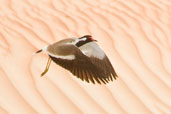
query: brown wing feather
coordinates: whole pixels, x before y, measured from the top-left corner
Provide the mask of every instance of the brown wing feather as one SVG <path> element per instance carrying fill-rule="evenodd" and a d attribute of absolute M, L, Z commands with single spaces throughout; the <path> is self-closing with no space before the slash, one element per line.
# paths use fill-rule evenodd
<path fill-rule="evenodd" d="M 49 55 L 50 57 L 55 63 L 68 70 L 74 75 L 81 79 L 82 80 L 84 80 L 89 83 L 91 81 L 93 83 L 95 83 L 95 79 L 100 85 L 100 81 L 99 80 L 97 80 L 101 78 L 101 74 L 105 75 L 101 72 L 103 71 L 99 71 L 97 67 L 93 67 L 95 66 L 89 61 L 83 60 L 74 59 L 76 60 L 66 60 L 58 58 L 56 58 L 52 56 Z"/>
<path fill-rule="evenodd" d="M 55 63 L 68 70 L 74 75 L 83 80 L 87 81 L 88 83 L 90 82 L 95 83 L 95 81 L 100 84 L 103 83 L 105 84 L 108 83 L 109 80 L 113 80 L 111 78 L 111 74 L 113 74 L 114 78 L 116 78 L 116 74 L 108 59 L 106 57 L 105 59 L 105 63 L 104 63 L 100 60 L 95 58 L 91 58 L 91 59 L 83 54 L 78 48 L 74 47 L 71 46 L 72 53 L 69 54 L 73 54 L 75 57 L 75 59 L 71 60 L 64 59 L 60 58 L 52 57 L 54 56 L 49 55 L 50 57 Z M 69 49 L 68 47 L 67 49 Z"/>
<path fill-rule="evenodd" d="M 91 62 L 97 67 L 103 71 L 105 75 L 104 75 L 103 79 L 106 81 L 113 81 L 113 77 L 115 80 L 117 76 L 118 77 L 114 69 L 107 56 L 106 56 L 102 59 L 104 60 L 97 59 L 99 58 L 91 57 L 90 58 Z"/>

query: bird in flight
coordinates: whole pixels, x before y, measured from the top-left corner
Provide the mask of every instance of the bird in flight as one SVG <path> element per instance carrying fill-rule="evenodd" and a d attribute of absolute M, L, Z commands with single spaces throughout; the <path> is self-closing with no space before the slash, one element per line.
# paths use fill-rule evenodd
<path fill-rule="evenodd" d="M 102 49 L 98 46 L 96 42 L 98 40 L 93 39 L 91 35 L 87 35 L 77 38 L 73 38 L 61 40 L 57 42 L 47 46 L 41 49 L 34 53 L 45 52 L 49 55 L 48 61 L 46 67 L 44 71 L 41 75 L 42 76 L 48 72 L 50 66 L 51 60 L 60 66 L 66 69 L 72 73 L 75 76 L 79 78 L 84 81 L 91 82 L 94 84 L 97 82 L 99 84 L 103 83 L 105 84 L 109 82 L 110 81 L 112 81 L 118 77 L 111 63 L 106 55 Z"/>

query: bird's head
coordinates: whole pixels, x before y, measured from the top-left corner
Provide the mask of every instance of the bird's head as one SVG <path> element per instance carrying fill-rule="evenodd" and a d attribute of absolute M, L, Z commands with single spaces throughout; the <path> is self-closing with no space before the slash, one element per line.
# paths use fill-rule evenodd
<path fill-rule="evenodd" d="M 98 40 L 93 39 L 91 35 L 86 35 L 81 37 L 80 36 L 79 40 L 88 41 L 89 42 L 96 41 Z"/>
<path fill-rule="evenodd" d="M 77 39 L 76 40 L 75 46 L 76 45 L 78 47 L 79 47 L 85 44 L 91 42 L 96 41 L 98 40 L 93 39 L 91 35 L 86 35 L 81 37 Z"/>

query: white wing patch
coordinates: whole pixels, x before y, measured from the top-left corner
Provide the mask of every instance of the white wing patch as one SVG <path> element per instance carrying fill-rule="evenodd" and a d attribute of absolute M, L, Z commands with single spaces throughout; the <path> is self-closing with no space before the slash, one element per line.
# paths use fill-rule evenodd
<path fill-rule="evenodd" d="M 50 56 L 52 56 L 56 58 L 64 59 L 71 60 L 75 59 L 75 56 L 73 55 L 62 56 L 60 55 L 55 55 L 51 53 L 47 52 Z"/>
<path fill-rule="evenodd" d="M 78 48 L 87 56 L 90 57 L 94 57 L 98 58 L 102 60 L 105 56 L 105 54 L 95 42 L 90 42 Z"/>
<path fill-rule="evenodd" d="M 51 53 L 48 51 L 47 52 L 47 47 L 49 46 L 44 46 L 46 47 L 42 48 L 43 51 L 47 53 L 51 56 L 55 57 L 56 58 L 64 59 L 71 60 L 75 59 L 75 56 L 73 55 L 69 55 L 65 56 L 57 55 L 55 53 L 55 55 Z"/>

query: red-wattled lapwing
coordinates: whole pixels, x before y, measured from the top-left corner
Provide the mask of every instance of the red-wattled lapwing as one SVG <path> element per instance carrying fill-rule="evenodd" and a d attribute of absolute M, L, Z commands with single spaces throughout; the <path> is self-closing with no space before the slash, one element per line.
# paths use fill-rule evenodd
<path fill-rule="evenodd" d="M 49 57 L 48 62 L 44 71 L 41 75 L 42 77 L 48 70 L 52 59 L 55 63 L 68 70 L 74 75 L 83 80 L 90 82 L 90 81 L 95 84 L 95 81 L 100 84 L 101 84 L 102 81 L 105 84 L 109 82 L 109 81 L 113 81 L 113 78 L 116 79 L 117 75 L 108 58 L 105 54 L 96 43 L 96 40 L 93 39 L 92 36 L 88 35 L 85 35 L 85 36 L 78 38 L 65 39 L 47 46 L 36 52 L 37 53 L 44 51 L 44 52 L 48 53 Z"/>

